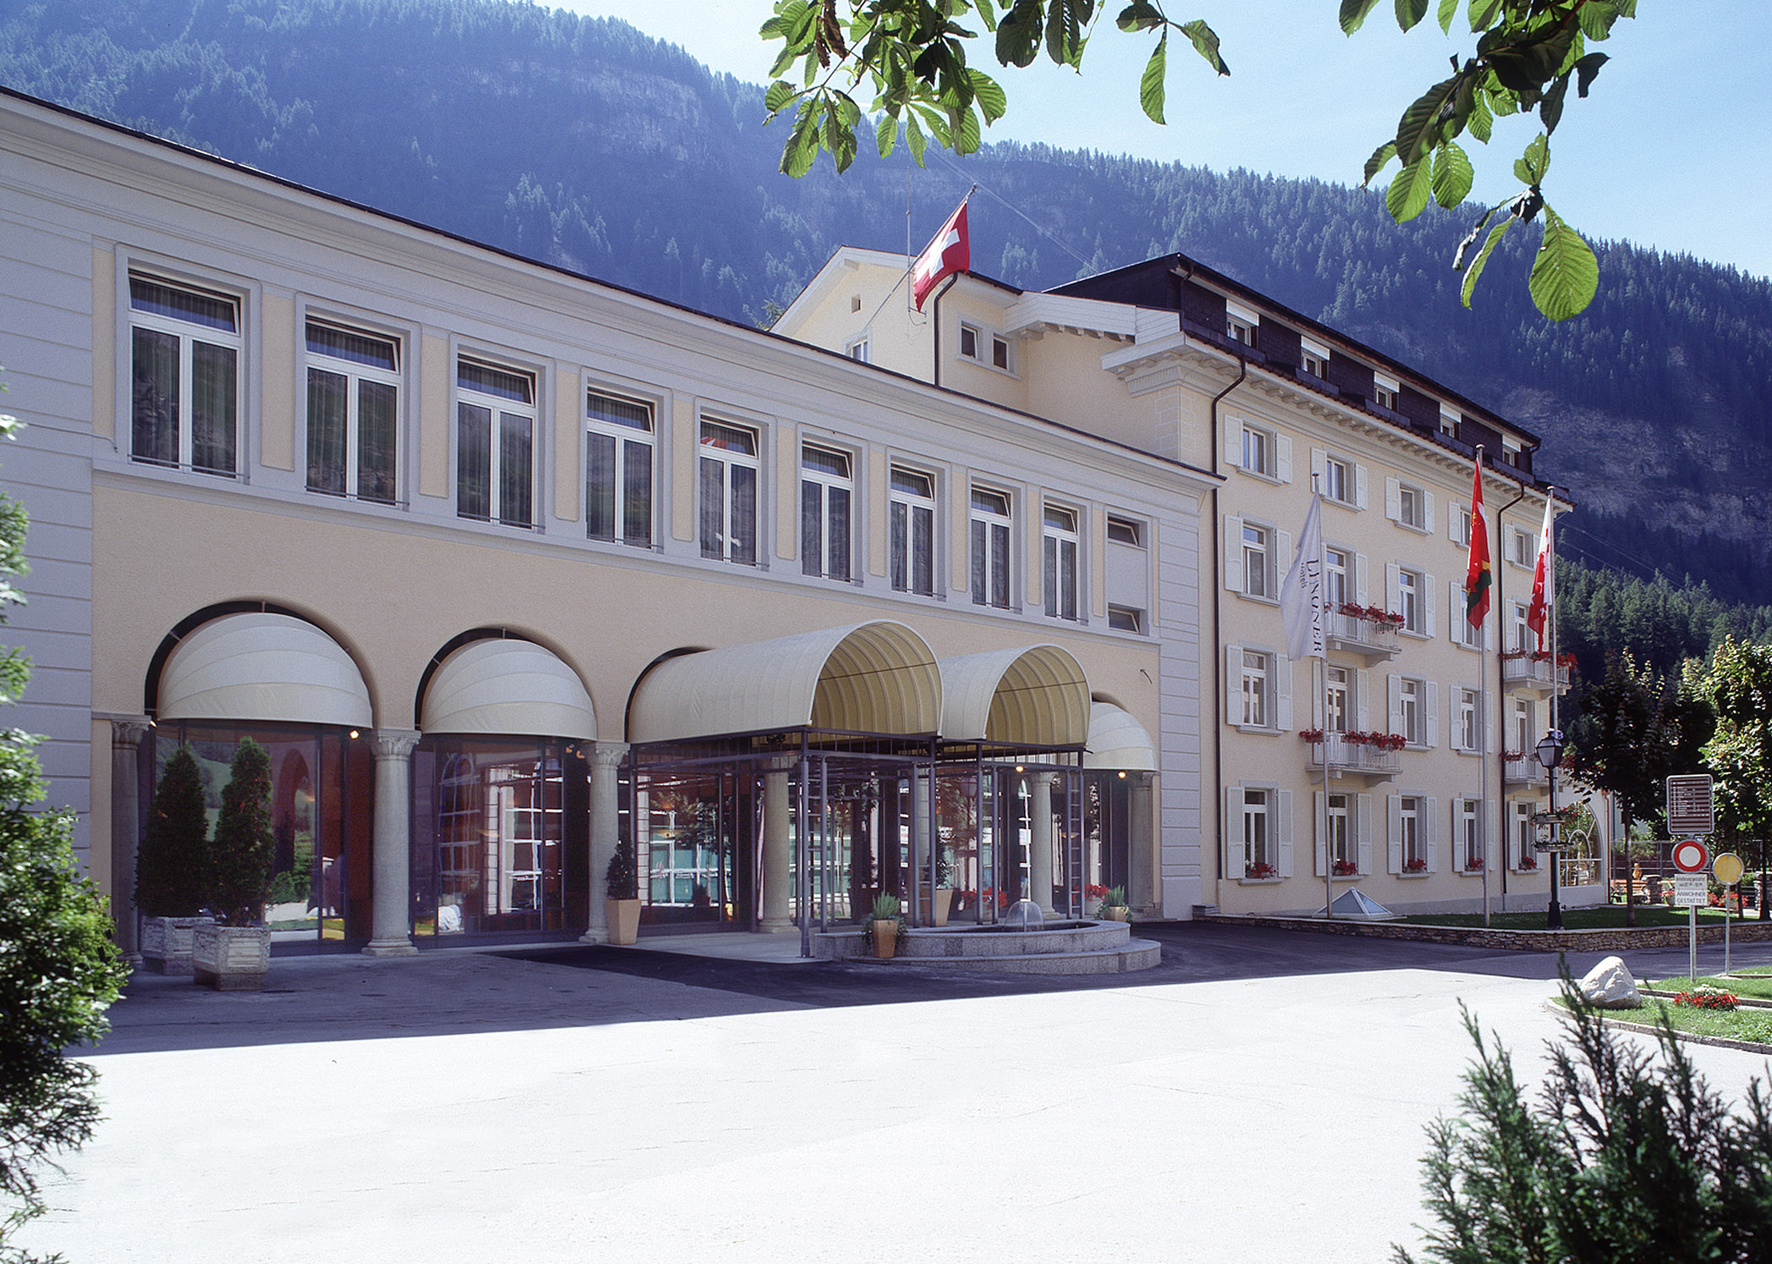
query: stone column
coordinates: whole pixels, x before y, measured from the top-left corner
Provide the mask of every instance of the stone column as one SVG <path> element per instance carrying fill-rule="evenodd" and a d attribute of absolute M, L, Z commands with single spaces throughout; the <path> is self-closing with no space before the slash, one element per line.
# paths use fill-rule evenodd
<path fill-rule="evenodd" d="M 139 960 L 139 930 L 134 899 L 137 852 L 141 835 L 141 823 L 139 747 L 149 728 L 146 718 L 139 720 L 112 720 L 111 843 L 111 911 L 115 926 L 114 939 L 126 959 L 132 963 Z"/>
<path fill-rule="evenodd" d="M 1029 849 L 1030 897 L 1037 903 L 1044 915 L 1051 916 L 1054 912 L 1052 898 L 1053 881 L 1052 858 L 1053 828 L 1052 795 L 1054 777 L 1046 773 L 1037 773 L 1030 778 L 1030 836 Z"/>
<path fill-rule="evenodd" d="M 620 840 L 619 768 L 629 749 L 628 744 L 597 742 L 590 748 L 589 819 L 590 888 L 588 928 L 579 941 L 588 944 L 608 943 L 605 874 Z"/>
<path fill-rule="evenodd" d="M 1130 885 L 1128 898 L 1133 908 L 1155 914 L 1160 911 L 1160 901 L 1155 882 L 1154 782 L 1155 775 L 1148 772 L 1132 772 L 1127 774 L 1132 782 L 1129 799 L 1128 843 L 1130 856 Z"/>
<path fill-rule="evenodd" d="M 422 736 L 417 731 L 384 729 L 373 734 L 376 763 L 374 794 L 372 939 L 363 951 L 370 956 L 402 956 L 417 953 L 410 939 L 410 755 Z"/>
<path fill-rule="evenodd" d="M 760 879 L 762 887 L 762 916 L 759 930 L 771 933 L 791 931 L 795 928 L 790 912 L 790 827 L 794 807 L 788 772 L 784 767 L 765 773 L 763 870 Z"/>

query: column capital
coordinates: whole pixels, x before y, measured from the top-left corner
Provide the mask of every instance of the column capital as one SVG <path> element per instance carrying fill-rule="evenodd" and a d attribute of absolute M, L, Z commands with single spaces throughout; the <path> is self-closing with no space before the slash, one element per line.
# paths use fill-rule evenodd
<path fill-rule="evenodd" d="M 112 735 L 112 744 L 114 749 L 136 749 L 145 737 L 150 726 L 147 716 L 138 718 L 115 718 L 111 719 Z"/>
<path fill-rule="evenodd" d="M 405 760 L 423 737 L 417 730 L 380 729 L 374 731 L 372 735 L 378 761 L 389 760 Z"/>
<path fill-rule="evenodd" d="M 591 747 L 589 753 L 591 762 L 599 768 L 609 769 L 618 768 L 631 748 L 627 743 L 597 741 Z"/>

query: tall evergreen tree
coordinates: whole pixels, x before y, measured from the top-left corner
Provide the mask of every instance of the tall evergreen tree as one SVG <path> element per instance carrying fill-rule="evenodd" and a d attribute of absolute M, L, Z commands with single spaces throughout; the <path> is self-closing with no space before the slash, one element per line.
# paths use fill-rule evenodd
<path fill-rule="evenodd" d="M 247 926 L 261 919 L 271 888 L 275 846 L 270 800 L 272 791 L 269 756 L 263 747 L 248 736 L 241 741 L 232 762 L 230 780 L 222 795 L 222 804 L 211 847 L 209 904 L 227 925 Z"/>
<path fill-rule="evenodd" d="M 137 859 L 136 906 L 144 917 L 190 917 L 200 915 L 206 902 L 210 865 L 206 800 L 198 766 L 189 746 L 180 746 L 168 761 L 157 786 Z"/>

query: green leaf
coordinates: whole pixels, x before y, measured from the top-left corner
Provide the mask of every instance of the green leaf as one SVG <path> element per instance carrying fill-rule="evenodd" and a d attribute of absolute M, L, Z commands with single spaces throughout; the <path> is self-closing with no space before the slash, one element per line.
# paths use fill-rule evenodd
<path fill-rule="evenodd" d="M 987 125 L 1002 117 L 1007 109 L 1006 94 L 1000 85 L 988 75 L 976 70 L 968 70 L 967 74 L 971 84 L 974 98 L 982 112 Z"/>
<path fill-rule="evenodd" d="M 973 109 L 967 108 L 959 112 L 957 122 L 958 126 L 953 135 L 952 151 L 957 154 L 969 154 L 977 151 L 981 142 L 981 131 L 978 115 Z"/>
<path fill-rule="evenodd" d="M 1461 302 L 1466 308 L 1470 307 L 1472 293 L 1492 253 L 1502 238 L 1517 220 L 1510 216 L 1500 221 L 1492 228 L 1484 245 L 1466 272 L 1461 291 Z"/>
<path fill-rule="evenodd" d="M 1529 277 L 1529 291 L 1539 311 L 1552 321 L 1563 321 L 1581 313 L 1592 301 L 1598 286 L 1598 264 L 1591 247 L 1546 205 L 1544 236 Z"/>
<path fill-rule="evenodd" d="M 1493 115 L 1488 104 L 1488 95 L 1485 91 L 1479 90 L 1473 94 L 1472 107 L 1467 119 L 1467 125 L 1471 133 L 1479 142 L 1487 144 L 1491 138 L 1493 127 Z"/>
<path fill-rule="evenodd" d="M 819 102 L 809 99 L 802 103 L 784 148 L 780 169 L 783 173 L 796 178 L 804 175 L 811 169 L 819 148 Z"/>
<path fill-rule="evenodd" d="M 1387 141 L 1376 149 L 1366 162 L 1364 170 L 1363 185 L 1369 185 L 1372 180 L 1397 153 L 1395 141 Z"/>
<path fill-rule="evenodd" d="M 1468 13 L 1470 28 L 1473 33 L 1485 31 L 1494 24 L 1495 20 L 1503 5 L 1503 0 L 1469 0 Z"/>
<path fill-rule="evenodd" d="M 776 114 L 793 99 L 796 94 L 792 85 L 783 80 L 777 80 L 770 85 L 765 94 L 765 109 L 771 117 Z"/>
<path fill-rule="evenodd" d="M 1437 17 L 1444 33 L 1449 34 L 1451 24 L 1457 13 L 1459 0 L 1439 0 Z"/>
<path fill-rule="evenodd" d="M 1140 104 L 1145 114 L 1155 123 L 1164 124 L 1166 56 L 1168 34 L 1166 30 L 1157 43 L 1142 75 L 1140 83 Z"/>
<path fill-rule="evenodd" d="M 998 20 L 992 0 L 975 0 L 975 6 L 987 30 L 994 32 L 998 24 Z"/>
<path fill-rule="evenodd" d="M 1372 9 L 1376 6 L 1377 0 L 1341 0 L 1339 18 L 1340 26 L 1344 34 L 1351 35 L 1361 27 Z"/>
<path fill-rule="evenodd" d="M 1220 40 L 1211 27 L 1200 19 L 1184 23 L 1179 29 L 1187 36 L 1195 50 L 1222 76 L 1229 76 L 1230 69 L 1220 53 Z"/>
<path fill-rule="evenodd" d="M 1558 78 L 1539 104 L 1538 112 L 1547 135 L 1554 130 L 1560 120 L 1569 80 L 1567 74 Z"/>
<path fill-rule="evenodd" d="M 1164 25 L 1164 17 L 1148 0 L 1135 0 L 1118 15 L 1116 24 L 1121 31 L 1132 33 L 1156 28 Z"/>
<path fill-rule="evenodd" d="M 1521 158 L 1515 161 L 1513 169 L 1517 179 L 1523 184 L 1530 186 L 1540 186 L 1549 169 L 1548 136 L 1541 134 L 1528 145 Z"/>
<path fill-rule="evenodd" d="M 1422 20 L 1426 13 L 1429 0 L 1395 0 L 1395 10 L 1399 26 L 1405 32 L 1409 31 Z"/>
<path fill-rule="evenodd" d="M 1001 65 L 1023 67 L 1030 65 L 1038 54 L 1043 14 L 1038 0 L 1018 0 L 1001 18 L 996 33 L 996 55 Z"/>
<path fill-rule="evenodd" d="M 927 139 L 914 114 L 906 115 L 906 140 L 913 158 L 919 167 L 924 166 L 924 157 L 927 145 Z"/>
<path fill-rule="evenodd" d="M 1418 216 L 1427 207 L 1432 187 L 1431 161 L 1424 157 L 1403 168 L 1393 180 L 1386 193 L 1387 209 L 1396 223 L 1408 222 Z"/>
<path fill-rule="evenodd" d="M 879 156 L 883 158 L 891 155 L 896 146 L 899 128 L 898 120 L 890 114 L 882 113 L 876 125 L 876 145 Z"/>
<path fill-rule="evenodd" d="M 1460 205 L 1469 193 L 1474 179 L 1473 167 L 1464 151 L 1456 143 L 1448 142 L 1435 151 L 1433 163 L 1432 188 L 1434 198 L 1441 207 L 1449 209 Z"/>
<path fill-rule="evenodd" d="M 1577 19 L 1583 34 L 1588 39 L 1595 41 L 1602 41 L 1608 38 L 1612 26 L 1619 14 L 1612 5 L 1601 3 L 1587 3 L 1577 9 Z"/>
<path fill-rule="evenodd" d="M 1574 70 L 1577 80 L 1578 97 L 1585 98 L 1588 94 L 1589 88 L 1601 68 L 1609 58 L 1607 54 L 1597 52 L 1586 55 L 1575 63 Z"/>
<path fill-rule="evenodd" d="M 1398 156 L 1407 166 L 1415 163 L 1439 144 L 1445 114 L 1456 93 L 1460 77 L 1456 75 L 1433 86 L 1410 106 L 1400 118 L 1395 140 Z"/>

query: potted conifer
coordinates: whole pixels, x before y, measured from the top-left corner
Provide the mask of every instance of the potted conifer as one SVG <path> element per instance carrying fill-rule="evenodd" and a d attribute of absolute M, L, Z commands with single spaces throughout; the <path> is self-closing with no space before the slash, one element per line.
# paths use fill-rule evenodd
<path fill-rule="evenodd" d="M 144 967 L 153 972 L 175 975 L 191 975 L 193 932 L 196 926 L 212 923 L 213 919 L 203 914 L 205 874 L 208 864 L 208 824 L 200 770 L 189 747 L 181 745 L 168 761 L 157 786 L 137 858 L 135 904 L 142 917 L 140 943 Z"/>
<path fill-rule="evenodd" d="M 610 943 L 616 945 L 631 945 L 636 942 L 641 903 L 638 894 L 638 874 L 634 847 L 631 842 L 623 841 L 618 844 L 606 870 L 606 915 Z"/>
<path fill-rule="evenodd" d="M 237 747 L 210 850 L 207 904 L 218 915 L 218 924 L 197 927 L 193 936 L 193 971 L 197 981 L 224 990 L 262 990 L 269 966 L 270 930 L 263 920 L 273 881 L 275 843 L 271 815 L 271 773 L 268 752 L 251 738 L 244 738 Z"/>

